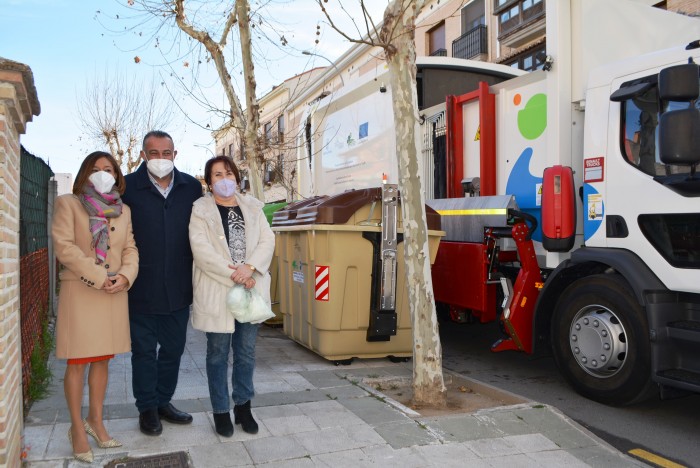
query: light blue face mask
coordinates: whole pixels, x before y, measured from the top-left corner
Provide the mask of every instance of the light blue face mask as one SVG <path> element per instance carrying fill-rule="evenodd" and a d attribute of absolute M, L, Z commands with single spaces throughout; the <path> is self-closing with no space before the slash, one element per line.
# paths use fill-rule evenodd
<path fill-rule="evenodd" d="M 223 198 L 227 198 L 231 196 L 236 192 L 238 183 L 234 180 L 225 178 L 220 180 L 213 184 L 212 189 L 213 193 L 218 196 Z"/>

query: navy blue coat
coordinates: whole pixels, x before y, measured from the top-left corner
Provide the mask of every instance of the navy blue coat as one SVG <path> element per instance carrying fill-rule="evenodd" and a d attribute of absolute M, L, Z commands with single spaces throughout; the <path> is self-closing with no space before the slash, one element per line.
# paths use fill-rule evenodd
<path fill-rule="evenodd" d="M 167 198 L 164 198 L 148 177 L 146 164 L 142 163 L 137 171 L 126 176 L 126 190 L 121 199 L 131 208 L 132 223 L 134 237 L 139 253 L 139 274 L 129 291 L 128 298 L 130 314 L 167 314 L 184 308 L 192 304 L 192 265 L 193 261 L 189 240 L 188 226 L 193 203 L 202 196 L 202 184 L 193 177 L 175 169 L 173 187 Z"/>

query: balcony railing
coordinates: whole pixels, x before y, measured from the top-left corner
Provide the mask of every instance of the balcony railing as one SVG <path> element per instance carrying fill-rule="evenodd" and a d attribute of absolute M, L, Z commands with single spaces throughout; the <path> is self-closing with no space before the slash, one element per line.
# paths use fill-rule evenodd
<path fill-rule="evenodd" d="M 430 56 L 442 56 L 446 57 L 447 55 L 447 50 L 443 48 L 439 49 L 438 49 L 431 53 L 430 52 Z"/>
<path fill-rule="evenodd" d="M 453 41 L 452 44 L 452 56 L 455 58 L 470 59 L 481 54 L 488 54 L 488 44 L 487 27 L 484 25 L 479 25 L 474 28 Z"/>

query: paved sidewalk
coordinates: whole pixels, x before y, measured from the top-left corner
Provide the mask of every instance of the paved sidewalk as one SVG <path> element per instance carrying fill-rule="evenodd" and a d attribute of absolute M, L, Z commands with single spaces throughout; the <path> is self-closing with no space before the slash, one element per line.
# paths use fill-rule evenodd
<path fill-rule="evenodd" d="M 123 442 L 124 446 L 116 449 L 100 449 L 91 441 L 96 460 L 93 466 L 103 466 L 111 461 L 183 451 L 187 453 L 191 465 L 198 468 L 246 466 L 284 467 L 568 467 L 635 467 L 647 466 L 615 450 L 552 407 L 532 402 L 483 410 L 470 414 L 455 414 L 438 417 L 422 417 L 377 393 L 362 383 L 364 377 L 381 378 L 411 377 L 411 363 L 394 364 L 385 359 L 356 359 L 352 365 L 337 367 L 287 338 L 281 330 L 262 326 L 259 335 L 255 381 L 257 395 L 253 401 L 253 412 L 260 426 L 258 435 L 245 434 L 238 425 L 232 438 L 222 438 L 215 433 L 208 395 L 205 364 L 206 341 L 203 333 L 189 329 L 174 405 L 193 414 L 193 425 L 179 426 L 163 422 L 163 433 L 159 438 L 142 435 L 138 428 L 138 415 L 131 392 L 130 355 L 120 355 L 111 362 L 105 412 L 106 426 L 112 436 Z M 28 452 L 28 465 L 32 467 L 59 467 L 88 466 L 72 459 L 67 433 L 69 420 L 62 389 L 64 361 L 51 362 L 54 380 L 49 397 L 34 404 L 26 419 L 24 437 Z"/>

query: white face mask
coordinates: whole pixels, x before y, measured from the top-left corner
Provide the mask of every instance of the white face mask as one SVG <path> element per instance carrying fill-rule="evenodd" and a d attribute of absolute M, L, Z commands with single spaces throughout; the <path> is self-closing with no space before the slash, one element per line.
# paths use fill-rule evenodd
<path fill-rule="evenodd" d="M 92 173 L 89 177 L 89 181 L 92 183 L 96 191 L 103 194 L 108 193 L 111 191 L 116 181 L 113 175 L 107 172 L 103 171 L 98 171 Z"/>
<path fill-rule="evenodd" d="M 153 175 L 161 179 L 167 176 L 172 172 L 174 168 L 174 164 L 172 160 L 166 159 L 152 159 L 147 162 L 147 167 L 149 172 Z"/>
<path fill-rule="evenodd" d="M 237 182 L 232 179 L 225 178 L 220 180 L 213 184 L 212 190 L 214 194 L 223 198 L 227 198 L 231 196 L 236 192 L 237 188 Z"/>

